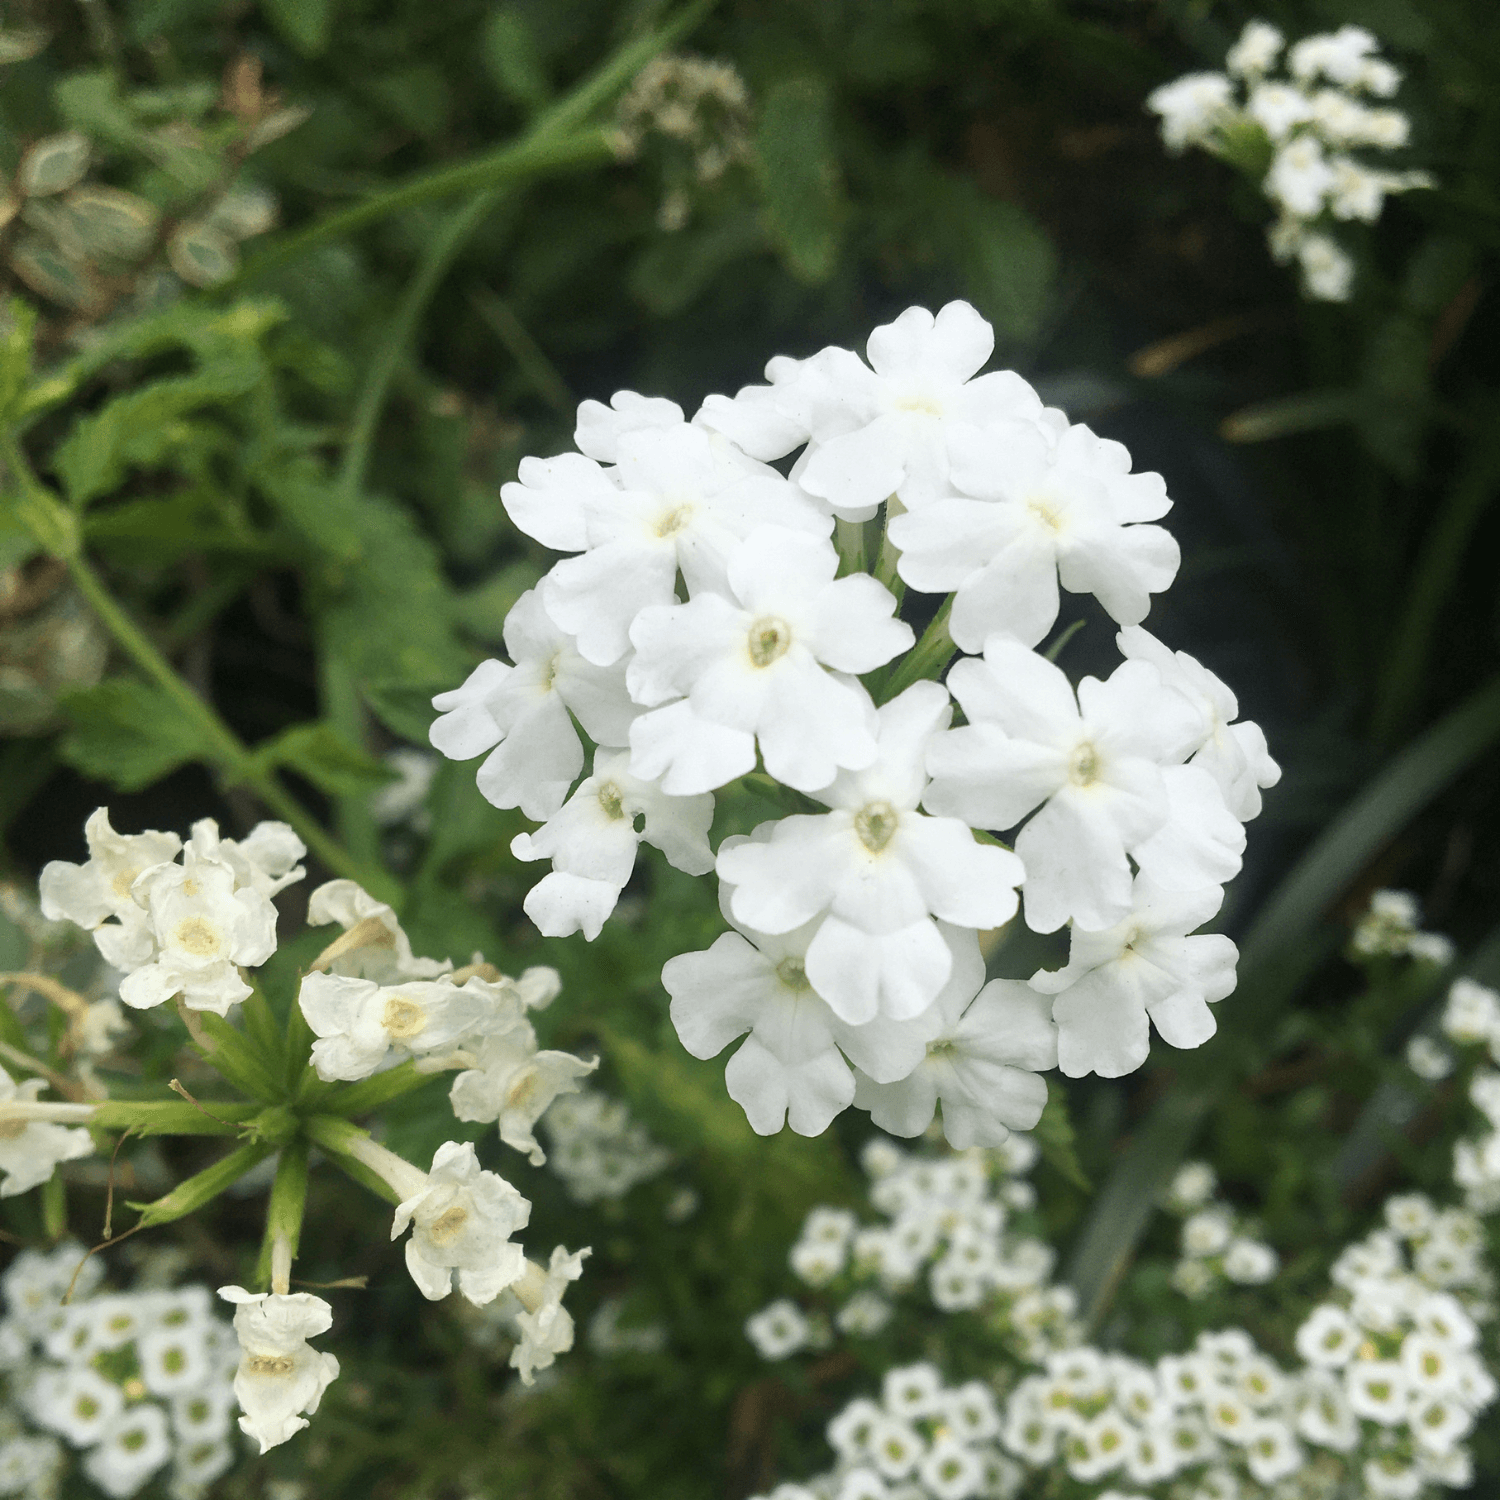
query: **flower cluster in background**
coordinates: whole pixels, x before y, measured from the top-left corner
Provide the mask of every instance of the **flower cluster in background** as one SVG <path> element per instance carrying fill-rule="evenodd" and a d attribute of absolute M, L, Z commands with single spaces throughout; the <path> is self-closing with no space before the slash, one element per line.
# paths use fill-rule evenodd
<path fill-rule="evenodd" d="M 897 1300 L 907 1299 L 923 1309 L 978 1312 L 1016 1354 L 1033 1359 L 1076 1342 L 1075 1302 L 1070 1289 L 1050 1283 L 1056 1253 L 1037 1235 L 1016 1229 L 1012 1215 L 1028 1215 L 1035 1205 L 1035 1191 L 1026 1176 L 1038 1158 L 1032 1138 L 1014 1133 L 1002 1146 L 938 1158 L 906 1154 L 883 1137 L 875 1137 L 862 1152 L 871 1204 L 884 1219 L 863 1225 L 852 1211 L 824 1206 L 812 1210 L 788 1256 L 790 1267 L 805 1289 L 801 1301 L 781 1298 L 750 1318 L 745 1332 L 764 1359 L 775 1360 L 828 1346 L 835 1334 L 857 1339 L 878 1335 L 892 1318 Z"/>
<path fill-rule="evenodd" d="M 7 1422 L 12 1428 L 0 1443 L 0 1493 L 42 1500 L 57 1493 L 66 1460 L 59 1439 L 78 1452 L 83 1474 L 112 1500 L 126 1500 L 164 1472 L 171 1500 L 197 1500 L 233 1462 L 234 1377 L 239 1350 L 227 1322 L 215 1314 L 213 1298 L 205 1287 L 105 1291 L 100 1261 L 83 1259 L 83 1247 L 66 1241 L 47 1254 L 22 1250 L 0 1280 L 8 1310 L 0 1328 L 0 1367 L 9 1395 Z M 18 1426 L 22 1416 L 30 1426 L 52 1436 L 39 1436 Z"/>
<path fill-rule="evenodd" d="M 1087 1343 L 1077 1323 L 1061 1323 L 1052 1342 L 1011 1341 L 998 1367 L 954 1393 L 936 1365 L 896 1366 L 885 1373 L 880 1401 L 856 1396 L 826 1427 L 837 1465 L 825 1474 L 770 1491 L 771 1500 L 1004 1500 L 1019 1493 L 1065 1493 L 1083 1500 L 1300 1500 L 1356 1494 L 1378 1500 L 1411 1500 L 1470 1485 L 1474 1467 L 1467 1440 L 1500 1394 L 1494 1375 L 1497 1283 L 1482 1215 L 1500 1209 L 1500 1192 L 1477 1190 L 1467 1175 L 1486 1150 L 1500 1160 L 1500 1075 L 1481 1065 L 1471 1076 L 1469 1097 L 1490 1134 L 1458 1140 L 1453 1175 L 1469 1206 L 1444 1205 L 1419 1192 L 1398 1193 L 1383 1202 L 1377 1227 L 1333 1257 L 1325 1294 L 1305 1307 L 1291 1340 L 1297 1362 L 1278 1361 L 1240 1326 L 1205 1330 L 1186 1352 L 1145 1360 Z M 1165 1198 L 1169 1211 L 1186 1216 L 1184 1240 L 1197 1221 L 1216 1221 L 1188 1262 L 1222 1257 L 1206 1274 L 1252 1284 L 1277 1278 L 1276 1252 L 1253 1240 L 1253 1275 L 1228 1277 L 1228 1262 L 1243 1227 L 1216 1198 L 1216 1174 L 1203 1162 L 1180 1168 Z M 932 1185 L 984 1172 L 981 1153 L 910 1158 L 879 1139 L 866 1148 L 874 1198 L 891 1183 L 929 1226 L 943 1219 L 943 1201 Z M 813 1286 L 838 1286 L 859 1234 L 853 1214 L 819 1208 L 791 1253 L 794 1270 Z M 1450 989 L 1442 1026 L 1459 1047 L 1500 1047 L 1500 994 L 1462 979 Z M 746 1332 L 764 1358 L 783 1358 L 826 1325 L 788 1298 L 764 1311 Z M 989 1298 L 944 1303 L 933 1268 L 933 1302 L 989 1332 L 998 1326 Z M 1394 903 L 1382 892 L 1363 931 L 1389 921 Z M 974 1430 L 952 1404 L 966 1394 L 974 1416 Z M 925 1202 L 908 1194 L 913 1176 L 930 1184 Z M 1300 1294 L 1277 1281 L 1280 1309 Z M 1389 950 L 1355 945 L 1366 960 Z"/>
<path fill-rule="evenodd" d="M 1341 224 L 1377 222 L 1388 196 L 1433 185 L 1427 172 L 1372 166 L 1369 153 L 1394 151 L 1407 146 L 1411 125 L 1402 110 L 1369 101 L 1393 97 L 1401 84 L 1401 72 L 1379 55 L 1378 39 L 1359 25 L 1305 37 L 1288 47 L 1281 31 L 1264 21 L 1251 21 L 1225 59 L 1225 72 L 1191 73 L 1153 91 L 1146 106 L 1160 117 L 1163 142 L 1175 153 L 1195 145 L 1248 170 L 1278 213 L 1267 235 L 1275 259 L 1298 262 L 1308 297 L 1343 302 L 1351 296 L 1356 264 L 1338 236 Z"/>
<path fill-rule="evenodd" d="M 1228 1204 L 1216 1198 L 1217 1182 L 1212 1168 L 1205 1162 L 1187 1162 L 1178 1170 L 1170 1186 L 1165 1207 L 1184 1218 L 1180 1240 L 1181 1257 L 1172 1273 L 1173 1288 L 1191 1298 L 1203 1298 L 1226 1280 L 1241 1285 L 1257 1285 L 1272 1280 L 1280 1266 L 1279 1257 Z"/>
<path fill-rule="evenodd" d="M 563 1182 L 574 1202 L 587 1203 L 623 1197 L 632 1187 L 661 1173 L 671 1164 L 671 1154 L 655 1142 L 640 1123 L 632 1119 L 625 1103 L 593 1090 L 581 1089 L 577 1093 L 558 1099 L 547 1112 L 544 1128 L 548 1146 L 547 1165 Z"/>
<path fill-rule="evenodd" d="M 817 1134 L 852 1103 L 893 1134 L 917 1135 L 938 1111 L 953 1145 L 992 1145 L 1036 1123 L 1047 1097 L 1041 1071 L 1120 1076 L 1146 1061 L 1152 1024 L 1171 1046 L 1198 1047 L 1216 1030 L 1210 1006 L 1233 990 L 1236 948 L 1225 936 L 1199 935 L 1240 867 L 1245 828 L 1280 771 L 1225 683 L 1139 625 L 1178 569 L 1178 545 L 1158 522 L 1171 506 L 1160 475 L 1132 473 L 1129 453 L 1051 408 L 1013 371 L 980 372 L 993 350 L 993 331 L 966 302 L 912 310 L 870 335 L 867 362 L 845 348 L 768 364 L 768 384 L 708 398 L 691 422 L 674 403 L 626 392 L 579 408 L 575 453 L 525 461 L 501 498 L 519 529 L 566 556 L 514 605 L 503 630 L 511 661 L 484 661 L 461 686 L 434 699 L 433 746 L 456 760 L 478 757 L 481 793 L 542 823 L 511 844 L 518 859 L 551 863 L 524 903 L 544 935 L 596 937 L 618 902 L 644 841 L 692 876 L 717 872 L 728 931 L 708 951 L 674 956 L 662 972 L 683 1046 L 706 1059 L 743 1036 L 725 1079 L 756 1131 Z M 1074 682 L 1040 649 L 1059 622 L 1063 591 L 1092 596 L 1117 627 L 1120 662 L 1106 678 Z M 978 937 L 1018 913 L 1035 932 L 1072 931 L 1068 964 L 1021 981 L 986 980 Z M 793 811 L 710 844 L 717 793 L 735 783 Z"/>

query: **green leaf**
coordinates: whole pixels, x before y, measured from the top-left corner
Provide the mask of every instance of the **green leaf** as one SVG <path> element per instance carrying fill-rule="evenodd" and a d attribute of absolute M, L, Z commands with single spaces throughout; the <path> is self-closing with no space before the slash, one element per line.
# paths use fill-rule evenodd
<path fill-rule="evenodd" d="M 162 378 L 112 399 L 95 413 L 78 418 L 54 455 L 54 467 L 71 502 L 80 506 L 117 488 L 131 467 L 156 465 L 168 453 L 191 442 L 197 430 L 183 419 L 201 408 L 227 402 L 246 393 L 265 375 L 265 365 L 254 345 L 229 346 L 190 375 Z"/>
<path fill-rule="evenodd" d="M 261 0 L 261 10 L 272 27 L 290 46 L 305 57 L 317 57 L 327 50 L 333 19 L 333 0 Z"/>
<path fill-rule="evenodd" d="M 65 307 L 80 309 L 91 306 L 98 298 L 98 286 L 85 268 L 70 258 L 48 240 L 32 233 L 20 240 L 11 252 L 10 267 L 25 285 L 38 294 Z"/>
<path fill-rule="evenodd" d="M 91 256 L 135 260 L 146 254 L 152 244 L 160 216 L 155 206 L 141 197 L 112 187 L 88 185 L 70 192 L 64 201 L 83 249 Z"/>
<path fill-rule="evenodd" d="M 219 285 L 231 279 L 238 269 L 238 253 L 229 235 L 213 225 L 205 222 L 183 224 L 171 237 L 167 245 L 167 257 L 172 268 L 182 280 L 195 287 L 209 287 Z"/>
<path fill-rule="evenodd" d="M 271 740 L 255 746 L 253 761 L 262 769 L 284 766 L 301 774 L 320 790 L 330 795 L 367 795 L 396 778 L 396 773 L 381 762 L 347 741 L 334 726 L 325 721 L 294 725 Z"/>
<path fill-rule="evenodd" d="M 1321 430 L 1354 422 L 1360 414 L 1362 399 L 1360 391 L 1349 389 L 1330 389 L 1298 393 L 1245 407 L 1225 418 L 1220 427 L 1220 435 L 1227 441 L 1237 443 L 1253 443 L 1309 431 Z"/>
<path fill-rule="evenodd" d="M 710 284 L 729 264 L 766 248 L 766 230 L 758 217 L 748 211 L 733 213 L 705 226 L 697 224 L 654 241 L 635 261 L 628 276 L 628 290 L 652 312 L 668 317 L 685 309 L 705 292 Z"/>
<path fill-rule="evenodd" d="M 126 791 L 139 790 L 161 779 L 178 766 L 193 760 L 213 760 L 216 748 L 204 736 L 203 732 L 162 690 L 132 678 L 114 678 L 90 688 L 66 694 L 59 705 L 69 725 L 60 742 L 60 758 L 83 774 Z"/>
<path fill-rule="evenodd" d="M 165 1134 L 182 1135 L 237 1135 L 246 1123 L 262 1111 L 262 1104 L 203 1100 L 201 1108 L 185 1100 L 157 1101 L 108 1100 L 100 1104 L 91 1123 L 110 1130 L 131 1130 L 135 1135 L 146 1136 Z"/>
<path fill-rule="evenodd" d="M 197 1023 L 204 1040 L 201 1045 L 195 1040 L 190 1044 L 238 1090 L 267 1104 L 276 1105 L 285 1094 L 281 1084 L 279 1052 L 262 1046 L 254 1037 L 237 1029 L 227 1019 L 210 1012 L 199 1012 Z"/>
<path fill-rule="evenodd" d="M 1048 309 L 1055 272 L 1055 256 L 1049 237 L 1019 205 L 982 197 L 976 189 L 961 222 L 960 259 L 973 302 L 1002 335 L 1018 341 L 1027 341 L 1037 336 Z"/>
<path fill-rule="evenodd" d="M 481 41 L 481 56 L 488 74 L 501 91 L 529 111 L 540 109 L 551 98 L 551 86 L 537 49 L 535 33 L 518 5 L 506 4 L 496 8 L 485 23 Z"/>
<path fill-rule="evenodd" d="M 1060 1086 L 1047 1079 L 1048 1097 L 1043 1112 L 1032 1133 L 1044 1160 L 1066 1179 L 1086 1193 L 1092 1191 L 1092 1185 L 1083 1170 L 1077 1156 L 1076 1135 L 1069 1112 L 1066 1093 Z"/>
<path fill-rule="evenodd" d="M 331 1114 L 347 1118 L 370 1113 L 390 1101 L 413 1091 L 434 1080 L 439 1075 L 418 1073 L 410 1061 L 356 1083 L 338 1088 L 324 1102 L 324 1108 Z"/>
<path fill-rule="evenodd" d="M 768 218 L 774 238 L 791 272 L 800 279 L 814 284 L 826 280 L 836 267 L 842 227 L 848 213 L 839 175 L 830 91 L 824 79 L 808 76 L 779 80 L 763 97 L 755 140 L 756 160 Z"/>
<path fill-rule="evenodd" d="M 13 410 L 18 404 L 31 379 L 32 353 L 36 322 L 36 312 L 29 304 L 18 298 L 11 298 L 0 310 L 0 423 L 8 424 Z"/>
<path fill-rule="evenodd" d="M 22 159 L 17 175 L 17 186 L 24 195 L 35 197 L 61 193 L 78 183 L 87 171 L 92 146 L 87 136 L 74 130 L 36 141 Z"/>

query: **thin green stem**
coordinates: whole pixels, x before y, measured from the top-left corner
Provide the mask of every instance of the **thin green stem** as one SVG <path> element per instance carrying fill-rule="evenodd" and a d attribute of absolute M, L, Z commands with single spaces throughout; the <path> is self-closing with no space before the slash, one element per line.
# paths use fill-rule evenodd
<path fill-rule="evenodd" d="M 865 523 L 836 518 L 835 523 L 834 540 L 840 559 L 840 575 L 847 575 L 867 571 L 866 530 Z"/>
<path fill-rule="evenodd" d="M 469 301 L 481 318 L 499 339 L 537 395 L 561 416 L 571 420 L 578 403 L 563 378 L 513 310 L 487 287 L 477 286 L 469 291 Z"/>
<path fill-rule="evenodd" d="M 41 545 L 65 563 L 75 585 L 118 645 L 198 729 L 224 777 L 248 785 L 271 810 L 295 830 L 309 849 L 333 873 L 366 880 L 370 876 L 278 781 L 272 771 L 257 764 L 252 754 L 212 708 L 184 680 L 120 606 L 84 556 L 71 513 L 47 489 L 36 476 L 12 433 L 0 437 L 0 452 L 22 488 L 26 506 L 22 517 Z"/>
<path fill-rule="evenodd" d="M 914 647 L 899 663 L 877 695 L 880 702 L 888 702 L 917 681 L 939 678 L 956 650 L 948 626 L 954 597 L 949 595 Z"/>

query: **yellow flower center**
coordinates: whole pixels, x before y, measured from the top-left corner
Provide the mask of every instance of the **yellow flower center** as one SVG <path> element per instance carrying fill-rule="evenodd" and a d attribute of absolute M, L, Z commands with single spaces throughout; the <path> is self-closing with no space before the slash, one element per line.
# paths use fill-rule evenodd
<path fill-rule="evenodd" d="M 393 1039 L 404 1040 L 419 1034 L 427 1026 L 427 1016 L 423 1008 L 408 998 L 399 995 L 387 998 L 381 1016 L 381 1025 Z"/>
<path fill-rule="evenodd" d="M 613 781 L 607 781 L 599 787 L 597 795 L 599 805 L 610 820 L 622 820 L 625 816 L 622 794 L 618 786 Z"/>
<path fill-rule="evenodd" d="M 295 1367 L 295 1360 L 289 1355 L 249 1355 L 245 1361 L 245 1368 L 248 1374 L 263 1376 L 284 1376 L 292 1373 Z"/>
<path fill-rule="evenodd" d="M 433 1242 L 440 1245 L 448 1243 L 461 1233 L 469 1215 L 468 1210 L 460 1205 L 455 1204 L 446 1209 L 427 1229 L 427 1237 Z"/>
<path fill-rule="evenodd" d="M 758 668 L 766 668 L 786 653 L 792 642 L 791 627 L 782 618 L 771 616 L 758 618 L 750 627 L 748 633 L 748 650 L 752 663 Z"/>
<path fill-rule="evenodd" d="M 855 830 L 860 840 L 871 853 L 880 853 L 890 841 L 896 830 L 898 822 L 898 813 L 890 803 L 882 800 L 869 803 L 856 814 L 854 821 Z"/>
<path fill-rule="evenodd" d="M 1073 784 L 1080 786 L 1089 786 L 1098 778 L 1101 767 L 1101 758 L 1095 746 L 1089 742 L 1084 742 L 1074 749 L 1069 759 L 1069 777 Z"/>
<path fill-rule="evenodd" d="M 219 952 L 222 946 L 220 933 L 203 917 L 190 917 L 178 924 L 173 935 L 174 946 L 182 951 L 195 957 L 210 957 Z"/>

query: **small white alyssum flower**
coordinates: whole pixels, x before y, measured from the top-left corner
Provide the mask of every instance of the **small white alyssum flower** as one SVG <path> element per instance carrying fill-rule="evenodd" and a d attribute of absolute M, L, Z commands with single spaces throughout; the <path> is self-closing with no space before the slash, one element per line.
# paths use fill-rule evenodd
<path fill-rule="evenodd" d="M 235 1285 L 219 1288 L 219 1296 L 236 1305 L 234 1328 L 242 1351 L 233 1387 L 243 1413 L 239 1420 L 240 1429 L 259 1443 L 262 1454 L 309 1425 L 304 1414 L 315 1414 L 325 1389 L 340 1373 L 336 1356 L 312 1348 L 306 1341 L 332 1327 L 332 1309 L 326 1301 L 309 1293 L 253 1294 Z"/>

